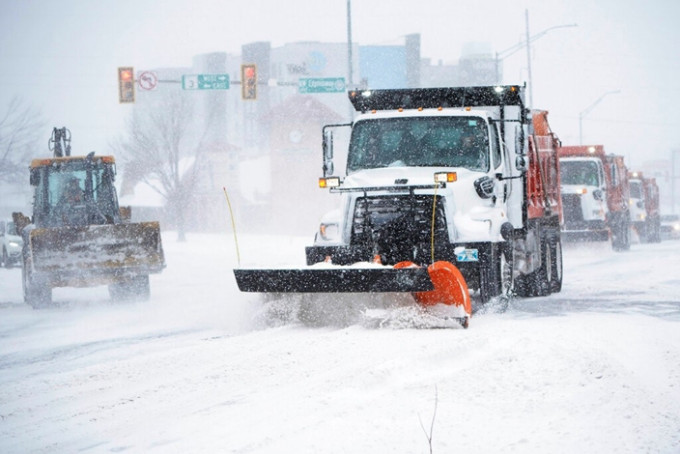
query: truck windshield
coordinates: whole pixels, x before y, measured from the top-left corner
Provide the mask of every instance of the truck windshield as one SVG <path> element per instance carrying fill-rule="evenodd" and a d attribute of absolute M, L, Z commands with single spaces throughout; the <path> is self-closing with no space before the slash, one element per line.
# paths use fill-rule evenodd
<path fill-rule="evenodd" d="M 489 144 L 487 123 L 480 117 L 409 117 L 358 121 L 353 127 L 348 156 L 348 173 L 363 169 L 386 167 L 420 166 L 425 167 L 463 167 L 472 170 L 489 171 Z"/>
<path fill-rule="evenodd" d="M 642 193 L 642 186 L 640 182 L 638 181 L 630 181 L 630 197 L 633 198 L 637 199 L 641 199 L 643 198 Z"/>
<path fill-rule="evenodd" d="M 560 160 L 560 178 L 562 184 L 573 185 L 600 186 L 598 174 L 599 175 L 597 162 L 593 161 L 567 160 Z"/>

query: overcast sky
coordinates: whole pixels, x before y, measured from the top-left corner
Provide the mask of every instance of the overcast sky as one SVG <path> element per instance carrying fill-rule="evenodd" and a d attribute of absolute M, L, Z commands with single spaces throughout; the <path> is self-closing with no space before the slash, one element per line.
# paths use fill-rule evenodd
<path fill-rule="evenodd" d="M 607 96 L 584 117 L 582 130 L 585 142 L 604 144 L 608 151 L 627 156 L 631 168 L 650 158 L 668 158 L 671 149 L 680 149 L 678 108 L 680 104 L 680 0 L 635 1 L 631 0 L 464 0 L 354 0 L 352 4 L 352 38 L 359 45 L 402 44 L 404 34 L 421 33 L 421 57 L 456 64 L 465 42 L 489 42 L 492 50 L 502 52 L 525 38 L 525 10 L 529 11 L 530 35 L 535 35 L 551 27 L 576 23 L 577 27 L 551 30 L 531 45 L 534 107 L 549 109 L 551 125 L 566 145 L 578 143 L 580 114 L 606 92 L 621 91 Z M 140 69 L 191 65 L 193 55 L 222 50 L 238 56 L 243 43 L 269 40 L 274 47 L 298 41 L 347 42 L 347 0 L 253 0 L 247 1 L 161 0 L 0 0 L 2 11 L 0 18 L 0 107 L 3 112 L 11 96 L 19 95 L 43 112 L 46 122 L 45 143 L 53 126 L 66 126 L 72 129 L 74 150 L 105 152 L 108 141 L 117 136 L 132 106 L 118 104 L 116 72 L 117 66 L 133 66 Z M 528 77 L 525 49 L 505 58 L 505 83 L 523 83 Z"/>

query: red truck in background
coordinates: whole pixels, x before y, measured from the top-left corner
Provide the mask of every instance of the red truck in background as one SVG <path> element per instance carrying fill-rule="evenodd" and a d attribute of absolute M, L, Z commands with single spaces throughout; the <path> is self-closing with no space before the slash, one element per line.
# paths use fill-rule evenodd
<path fill-rule="evenodd" d="M 606 154 L 603 145 L 589 145 L 585 146 L 561 146 L 558 154 L 560 162 L 561 193 L 563 216 L 562 234 L 565 240 L 588 241 L 611 241 L 613 249 L 619 251 L 630 249 L 630 225 L 628 172 L 622 155 Z"/>
<path fill-rule="evenodd" d="M 640 242 L 661 242 L 660 227 L 659 196 L 659 189 L 654 178 L 645 178 L 641 172 L 629 172 L 630 192 L 630 215 L 632 226 L 637 234 Z"/>

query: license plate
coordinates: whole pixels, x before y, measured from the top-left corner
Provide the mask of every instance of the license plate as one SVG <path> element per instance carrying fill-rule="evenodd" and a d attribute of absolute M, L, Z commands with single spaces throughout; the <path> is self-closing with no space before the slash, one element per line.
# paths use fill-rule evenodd
<path fill-rule="evenodd" d="M 461 251 L 456 251 L 456 258 L 458 262 L 468 262 L 479 261 L 479 256 L 478 249 L 464 249 Z"/>

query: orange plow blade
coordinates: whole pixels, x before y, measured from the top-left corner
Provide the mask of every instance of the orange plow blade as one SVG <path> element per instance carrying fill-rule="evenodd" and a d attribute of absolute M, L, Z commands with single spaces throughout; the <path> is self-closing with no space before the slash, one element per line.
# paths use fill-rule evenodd
<path fill-rule="evenodd" d="M 431 306 L 439 304 L 462 306 L 468 317 L 471 315 L 471 303 L 468 288 L 465 280 L 459 269 L 451 263 L 446 261 L 437 261 L 427 267 L 430 278 L 435 288 L 431 291 L 415 292 L 414 297 L 422 306 Z M 418 265 L 411 262 L 406 261 L 396 264 L 393 268 L 400 269 Z"/>

